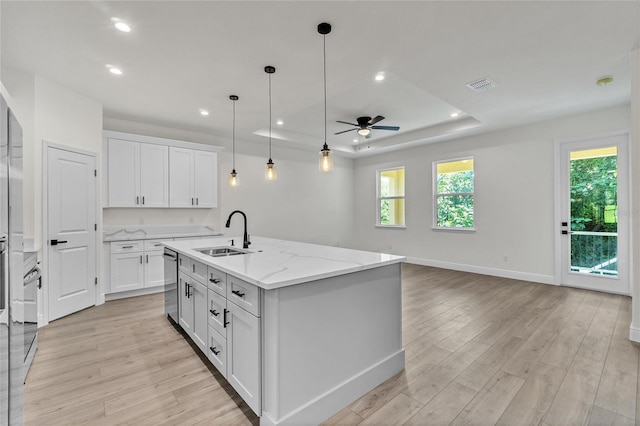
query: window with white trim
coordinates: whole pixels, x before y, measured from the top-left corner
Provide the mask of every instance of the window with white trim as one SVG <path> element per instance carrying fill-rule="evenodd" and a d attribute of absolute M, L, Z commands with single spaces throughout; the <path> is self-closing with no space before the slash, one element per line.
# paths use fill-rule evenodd
<path fill-rule="evenodd" d="M 433 162 L 434 182 L 434 227 L 441 229 L 474 229 L 474 162 L 473 157 L 463 159 Z"/>
<path fill-rule="evenodd" d="M 405 167 L 398 168 L 382 170 L 377 171 L 377 226 L 394 226 L 405 227 Z"/>

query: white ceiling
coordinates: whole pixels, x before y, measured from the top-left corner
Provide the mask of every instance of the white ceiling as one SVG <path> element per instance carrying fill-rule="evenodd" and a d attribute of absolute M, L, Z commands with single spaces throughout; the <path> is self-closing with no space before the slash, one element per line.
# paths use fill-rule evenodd
<path fill-rule="evenodd" d="M 318 151 L 323 142 L 322 36 L 317 33 L 317 24 L 328 21 L 334 28 L 327 38 L 328 145 L 350 157 L 445 139 L 471 131 L 485 131 L 630 102 L 629 52 L 640 47 L 640 0 L 591 2 L 571 1 L 496 2 L 418 1 L 256 1 L 0 1 L 2 65 L 31 72 L 101 102 L 106 116 L 207 133 L 227 139 L 231 136 L 232 105 L 228 95 L 238 94 L 236 138 L 266 144 L 268 131 L 268 78 L 263 66 L 272 65 L 278 70 L 272 76 L 273 144 Z M 335 120 L 354 122 L 358 116 L 386 116 L 379 125 L 400 125 L 400 132 L 374 131 L 367 141 L 352 132 L 336 136 L 332 133 L 350 128 Z M 481 93 L 471 91 L 465 84 L 489 76 L 498 87 Z M 119 17 L 132 27 L 130 34 L 115 30 L 110 18 Z M 601 76 L 613 76 L 615 82 L 602 88 L 594 84 Z M 106 64 L 119 65 L 125 74 L 116 77 L 108 72 Z M 373 79 L 380 70 L 388 77 L 380 83 Z M 212 115 L 203 118 L 198 109 L 207 108 Z M 458 110 L 462 113 L 456 120 L 449 115 Z M 283 127 L 275 124 L 277 118 L 284 121 Z"/>

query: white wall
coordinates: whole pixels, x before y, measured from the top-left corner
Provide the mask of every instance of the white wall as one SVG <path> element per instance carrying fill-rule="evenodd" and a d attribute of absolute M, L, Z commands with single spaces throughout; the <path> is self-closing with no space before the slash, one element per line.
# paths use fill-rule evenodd
<path fill-rule="evenodd" d="M 273 146 L 273 157 L 278 174 L 278 180 L 274 182 L 265 182 L 264 177 L 267 150 L 266 146 L 236 140 L 236 168 L 239 174 L 240 186 L 234 190 L 228 186 L 227 179 L 232 167 L 230 140 L 205 134 L 105 117 L 104 122 L 105 129 L 221 146 L 226 149 L 219 154 L 219 208 L 212 209 L 104 209 L 104 225 L 184 226 L 188 225 L 211 226 L 229 235 L 242 235 L 242 220 L 235 216 L 229 230 L 223 227 L 230 212 L 239 208 L 247 214 L 249 234 L 325 244 L 346 246 L 351 243 L 351 224 L 353 216 L 353 160 L 337 159 L 335 172 L 324 175 L 317 170 L 317 153 Z"/>
<path fill-rule="evenodd" d="M 637 49 L 630 54 L 631 82 L 631 141 L 630 145 L 631 157 L 631 175 L 632 179 L 631 186 L 632 197 L 631 202 L 631 246 L 631 281 L 633 302 L 632 303 L 632 322 L 630 328 L 630 337 L 632 341 L 640 342 L 640 49 Z"/>
<path fill-rule="evenodd" d="M 359 159 L 355 163 L 355 204 L 354 239 L 360 249 L 391 252 L 408 256 L 413 262 L 544 282 L 553 282 L 555 273 L 554 178 L 554 140 L 628 128 L 630 121 L 629 105 L 605 110 L 423 146 L 407 150 Z M 435 231 L 431 229 L 433 221 L 432 184 L 432 161 L 474 156 L 475 176 L 475 233 Z M 375 186 L 376 170 L 397 166 L 406 166 L 406 230 L 375 228 Z"/>

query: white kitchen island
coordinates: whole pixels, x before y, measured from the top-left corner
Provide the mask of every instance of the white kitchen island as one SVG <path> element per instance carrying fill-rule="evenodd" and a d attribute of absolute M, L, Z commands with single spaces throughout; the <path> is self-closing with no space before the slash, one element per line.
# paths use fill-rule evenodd
<path fill-rule="evenodd" d="M 262 425 L 291 424 L 318 424 L 403 369 L 405 363 L 402 345 L 401 306 L 401 264 L 405 257 L 257 237 L 253 237 L 247 255 L 214 257 L 201 253 L 199 249 L 230 245 L 230 237 L 168 242 L 165 246 L 178 253 L 180 263 L 179 286 L 180 325 L 260 417 Z M 235 237 L 235 247 L 242 250 L 242 238 Z"/>

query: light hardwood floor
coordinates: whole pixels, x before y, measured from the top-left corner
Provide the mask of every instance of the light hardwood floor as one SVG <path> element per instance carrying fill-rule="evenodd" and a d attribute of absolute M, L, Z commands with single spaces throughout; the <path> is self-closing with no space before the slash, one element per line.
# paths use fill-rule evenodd
<path fill-rule="evenodd" d="M 631 300 L 626 297 L 406 264 L 403 268 L 403 340 L 407 360 L 405 370 L 336 414 L 325 424 L 490 425 L 632 425 L 640 422 L 638 384 L 639 346 L 627 340 L 631 315 Z M 162 294 L 110 302 L 69 316 L 40 329 L 39 346 L 24 392 L 27 425 L 99 424 L 258 424 L 258 419 L 228 384 L 163 316 Z"/>

